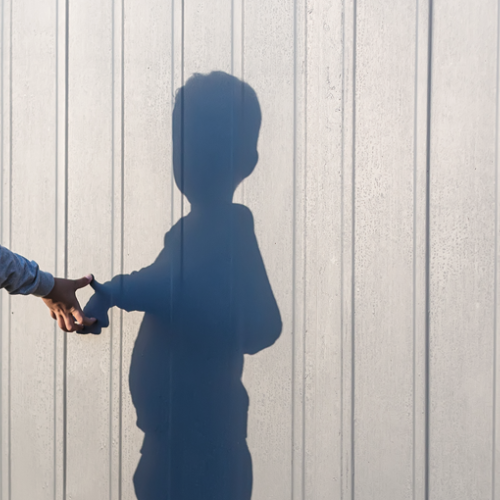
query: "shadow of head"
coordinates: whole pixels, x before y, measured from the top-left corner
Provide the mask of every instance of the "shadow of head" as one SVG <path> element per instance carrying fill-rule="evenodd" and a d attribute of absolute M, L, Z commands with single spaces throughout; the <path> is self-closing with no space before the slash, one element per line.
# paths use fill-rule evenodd
<path fill-rule="evenodd" d="M 173 167 L 176 184 L 192 205 L 202 205 L 231 201 L 234 192 L 239 183 L 251 174 L 258 161 L 257 144 L 261 121 L 261 112 L 256 93 L 249 85 L 223 72 L 213 72 L 207 75 L 194 74 L 176 94 L 172 119 L 173 141 Z"/>

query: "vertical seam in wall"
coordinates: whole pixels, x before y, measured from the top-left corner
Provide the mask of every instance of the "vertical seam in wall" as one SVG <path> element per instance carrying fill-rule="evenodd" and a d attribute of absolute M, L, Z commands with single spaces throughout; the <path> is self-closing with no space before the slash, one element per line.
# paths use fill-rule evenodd
<path fill-rule="evenodd" d="M 244 20 L 245 14 L 245 0 L 241 0 L 241 78 L 243 82 L 244 80 L 244 60 L 245 36 L 244 38 L 245 30 L 245 24 Z"/>
<path fill-rule="evenodd" d="M 231 0 L 231 75 L 235 76 L 234 75 L 234 0 Z"/>
<path fill-rule="evenodd" d="M 1 174 L 0 172 L 1 180 L 0 190 L 2 197 L 1 203 L 2 213 L 4 208 L 5 198 L 4 182 L 5 156 L 5 128 L 4 111 L 5 107 L 4 96 L 5 74 L 4 42 L 5 40 L 5 0 L 2 0 L 1 27 L 1 42 L 0 46 L 1 68 L 1 79 L 0 84 L 1 98 L 0 96 L 1 104 L 1 155 L 0 162 Z M 4 398 L 3 390 L 4 386 L 3 382 L 4 372 L 3 367 L 0 367 L 0 443 L 2 447 L 0 451 L 0 479 L 2 480 L 0 484 L 0 497 L 4 500 L 4 489 L 2 486 L 7 478 L 4 477 L 4 447 L 6 443 L 4 441 L 4 420 L 2 416 L 5 410 L 3 406 Z M 1 343 L 1 348 L 0 353 L 3 360 L 3 352 L 5 348 L 5 341 L 6 333 L 2 328 Z M 4 232 L 4 217 L 0 214 L 0 234 L 3 244 Z M 3 309 L 3 300 L 0 302 L 2 309 L 0 313 L 10 315 L 9 307 L 6 312 Z M 1 325 L 3 328 L 3 320 Z"/>
<path fill-rule="evenodd" d="M 234 270 L 234 227 L 235 221 L 233 217 L 230 226 L 230 281 L 229 304 L 229 320 L 232 321 L 234 314 Z M 235 156 L 234 135 L 236 107 L 233 103 L 233 109 L 231 115 L 231 160 L 230 171 L 231 181 L 234 185 L 234 168 Z M 235 46 L 234 42 L 235 38 L 235 18 L 234 0 L 231 0 L 231 74 L 234 78 L 234 70 Z M 243 84 L 238 82 L 236 94 L 235 92 L 235 88 L 232 89 L 232 102 L 241 97 L 241 102 L 243 99 Z M 238 91 L 240 94 L 236 95 Z"/>
<path fill-rule="evenodd" d="M 414 138 L 413 145 L 414 149 L 413 168 L 413 277 L 413 307 L 412 311 L 413 317 L 413 387 L 412 404 L 413 408 L 412 423 L 413 427 L 412 466 L 412 498 L 415 500 L 416 478 L 416 382 L 416 364 L 417 360 L 416 349 L 417 344 L 416 341 L 416 281 L 417 275 L 416 271 L 417 263 L 417 176 L 418 116 L 418 59 L 419 53 L 418 49 L 419 39 L 419 0 L 416 0 L 415 39 L 415 72 L 414 95 Z"/>
<path fill-rule="evenodd" d="M 306 393 L 307 389 L 306 382 L 306 369 L 307 325 L 307 311 L 306 307 L 307 301 L 307 233 L 307 132 L 307 106 L 308 60 L 307 55 L 308 40 L 307 17 L 307 0 L 304 0 L 304 80 L 303 98 L 304 102 L 302 108 L 304 114 L 303 121 L 303 132 L 302 136 L 303 142 L 303 183 L 303 201 L 304 205 L 303 210 L 304 224 L 303 247 L 303 257 L 304 261 L 303 272 L 303 298 L 302 302 L 303 312 L 303 325 L 302 360 L 303 380 L 302 385 L 303 389 L 302 398 L 302 500 L 306 500 Z"/>
<path fill-rule="evenodd" d="M 0 202 L 2 203 L 1 207 L 3 208 L 4 196 L 3 190 L 4 170 L 3 172 L 4 164 L 4 50 L 3 46 L 4 40 L 4 18 L 5 0 L 1 0 L 0 29 L 0 183 Z M 0 237 L 3 243 L 3 217 L 0 217 Z"/>
<path fill-rule="evenodd" d="M 4 231 L 3 223 L 4 191 L 4 44 L 4 18 L 5 0 L 1 0 L 0 52 L 0 208 L 2 213 L 0 213 L 0 243 L 3 243 Z M 3 469 L 3 421 L 2 417 L 4 409 L 3 406 L 3 368 L 0 363 L 0 500 L 4 500 L 3 491 L 4 478 Z M 3 359 L 4 342 L 3 321 L 0 324 L 0 359 Z M 0 320 L 3 318 L 3 300 L 0 299 Z"/>
<path fill-rule="evenodd" d="M 244 47 L 245 49 L 244 40 L 244 22 L 245 4 L 244 0 L 240 0 L 241 6 L 240 30 L 241 36 L 240 44 L 241 48 L 241 62 L 240 60 L 241 68 L 241 81 L 243 82 L 245 81 L 244 72 Z M 241 198 L 242 204 L 245 204 L 245 185 L 246 183 L 244 178 L 241 183 Z M 242 93 L 242 100 L 244 97 Z"/>
<path fill-rule="evenodd" d="M 185 103 L 184 80 L 184 46 L 185 26 L 184 21 L 185 5 L 184 0 L 181 0 L 181 87 L 183 90 L 181 94 L 181 180 L 180 182 L 181 200 L 180 249 L 180 295 L 182 298 L 182 293 L 184 278 L 184 179 L 185 157 Z"/>
<path fill-rule="evenodd" d="M 291 367 L 292 371 L 291 418 L 291 436 L 292 440 L 291 445 L 291 499 L 295 500 L 295 444 L 296 438 L 295 431 L 296 385 L 295 381 L 296 377 L 296 362 L 295 358 L 296 348 L 296 296 L 297 292 L 296 288 L 296 247 L 297 239 L 296 235 L 297 209 L 297 204 L 296 200 L 297 192 L 296 186 L 297 174 L 297 146 L 296 142 L 297 138 L 297 47 L 297 0 L 293 0 L 293 36 L 294 40 L 293 51 L 293 128 L 292 132 L 293 146 L 293 183 L 292 194 L 293 198 L 292 205 L 292 277 L 292 313 L 291 317 L 292 323 L 292 348 L 291 352 L 292 360 Z"/>
<path fill-rule="evenodd" d="M 58 221 L 59 209 L 58 211 L 59 189 L 58 183 L 59 177 L 58 173 L 59 165 L 59 121 L 58 117 L 59 113 L 59 20 L 59 0 L 55 0 L 55 197 L 54 201 L 55 207 L 55 235 L 54 270 L 58 273 L 58 229 Z M 58 359 L 57 354 L 58 338 L 57 323 L 53 325 L 54 336 L 53 375 L 53 417 L 54 421 L 53 430 L 53 482 L 54 500 L 56 500 L 57 492 L 57 391 L 57 367 Z"/>
<path fill-rule="evenodd" d="M 357 0 L 353 0 L 353 82 L 352 105 L 353 114 L 352 123 L 352 235 L 352 250 L 351 291 L 351 381 L 351 486 L 351 499 L 355 500 L 355 221 L 355 216 L 356 172 L 356 96 L 357 32 Z"/>
<path fill-rule="evenodd" d="M 234 268 L 233 263 L 233 236 L 234 232 L 233 227 L 233 221 L 231 221 L 230 228 L 229 263 L 230 270 L 229 315 L 229 321 L 231 321 L 233 313 L 233 303 L 232 299 L 233 291 L 233 272 Z M 231 9 L 230 13 L 231 25 L 231 39 L 230 43 L 231 51 L 231 57 L 230 72 L 233 77 L 234 75 L 234 56 L 235 52 L 234 47 L 234 0 L 231 0 Z M 230 175 L 231 179 L 234 179 L 234 105 L 231 115 L 231 144 Z M 234 102 L 235 97 L 235 92 L 233 87 L 232 92 L 232 102 Z"/>
<path fill-rule="evenodd" d="M 495 220 L 494 251 L 494 296 L 493 329 L 493 402 L 492 429 L 492 500 L 495 500 L 496 484 L 496 441 L 497 437 L 496 428 L 497 383 L 497 354 L 498 344 L 497 339 L 498 277 L 498 209 L 499 205 L 498 200 L 498 158 L 499 154 L 498 145 L 499 121 L 499 76 L 500 38 L 500 2 L 497 2 L 497 46 L 496 69 L 496 97 L 495 120 Z"/>
<path fill-rule="evenodd" d="M 183 219 L 184 215 L 184 145 L 184 117 L 185 113 L 184 92 L 181 95 L 181 186 L 182 186 L 181 190 L 182 194 L 181 197 L 181 228 L 181 284 L 183 277 L 183 261 L 184 239 L 184 223 Z M 184 65 L 185 59 L 184 48 L 185 26 L 185 4 L 184 0 L 181 0 L 181 77 L 181 87 L 184 87 Z"/>
<path fill-rule="evenodd" d="M 111 220 L 110 264 L 111 272 L 111 278 L 115 272 L 114 266 L 115 252 L 115 183 L 115 91 L 115 1 L 111 0 L 110 4 L 111 8 L 111 212 L 110 216 Z M 112 500 L 113 488 L 113 413 L 114 409 L 113 400 L 113 368 L 115 329 L 114 315 L 110 313 L 109 330 L 109 403 L 108 424 L 109 432 L 108 451 L 109 499 Z"/>
<path fill-rule="evenodd" d="M 69 169 L 68 161 L 69 157 L 69 136 L 68 132 L 69 126 L 69 0 L 66 0 L 66 5 L 65 40 L 65 102 L 65 205 L 64 228 L 65 232 L 64 259 L 64 277 L 68 278 L 68 209 L 68 191 Z"/>
<path fill-rule="evenodd" d="M 175 184 L 174 179 L 173 150 L 173 122 L 172 118 L 175 102 L 175 32 L 175 5 L 177 0 L 172 0 L 171 7 L 171 66 L 170 70 L 171 88 L 171 111 L 170 115 L 171 125 L 171 131 L 172 151 L 171 156 L 172 164 L 170 182 L 170 190 L 171 227 L 173 227 L 174 221 L 174 210 L 175 206 L 174 201 Z M 172 434 L 171 424 L 172 418 L 172 372 L 173 372 L 171 351 L 170 350 L 167 357 L 168 361 L 168 428 L 167 443 L 168 443 L 166 471 L 167 483 L 167 496 L 166 500 L 171 500 L 171 448 L 170 446 Z M 174 280 L 170 279 L 170 297 L 169 301 L 170 323 L 170 331 L 172 331 L 173 319 L 173 304 Z M 173 267 L 174 259 L 170 259 L 170 276 L 173 276 Z"/>
<path fill-rule="evenodd" d="M 121 207 L 120 205 L 121 213 L 120 254 L 119 270 L 122 277 L 124 270 L 124 231 L 125 213 L 124 199 L 125 189 L 124 185 L 125 181 L 125 97 L 125 82 L 124 78 L 125 74 L 125 12 L 125 1 L 122 0 L 121 5 L 121 133 Z M 119 446 L 118 453 L 119 457 L 118 480 L 118 499 L 121 500 L 122 496 L 122 474 L 123 462 L 122 458 L 123 440 L 123 337 L 123 311 L 121 308 L 119 312 L 120 349 L 119 360 L 119 439 Z M 123 280 L 121 280 L 121 287 L 123 287 Z"/>
<path fill-rule="evenodd" d="M 433 0 L 429 0 L 428 29 L 428 55 L 427 94 L 427 126 L 426 149 L 426 241 L 425 263 L 426 268 L 425 287 L 426 291 L 425 320 L 425 499 L 429 500 L 429 465 L 430 443 L 430 171 L 431 149 L 431 118 L 432 64 L 433 19 Z"/>
<path fill-rule="evenodd" d="M 13 54 L 13 11 L 14 7 L 13 0 L 10 1 L 10 31 L 9 35 L 10 39 L 9 50 L 9 78 L 10 82 L 9 87 L 9 117 L 10 121 L 9 132 L 9 244 L 12 245 L 12 198 L 13 148 Z M 8 386 L 8 484 L 9 500 L 11 500 L 12 496 L 12 438 L 11 419 L 12 415 L 11 408 L 11 344 L 12 326 L 11 315 L 11 297 L 9 294 L 8 303 L 8 372 L 7 378 Z"/>
<path fill-rule="evenodd" d="M 171 5 L 171 66 L 170 70 L 171 86 L 171 108 L 170 119 L 172 124 L 172 115 L 174 107 L 176 90 L 175 87 L 175 77 L 174 79 L 175 71 L 175 5 L 177 0 L 172 0 Z M 171 194 L 170 198 L 171 222 L 171 227 L 174 225 L 174 188 L 175 188 L 173 168 L 173 148 L 172 150 L 172 174 L 170 178 L 170 184 Z M 172 140 L 173 134 L 173 128 L 171 131 L 171 136 L 170 140 Z M 171 282 L 171 293 L 172 291 L 172 280 Z M 172 304 L 171 306 L 171 312 L 172 310 Z"/>
<path fill-rule="evenodd" d="M 0 215 L 0 243 L 3 243 L 3 222 L 4 190 L 4 52 L 3 48 L 4 38 L 4 6 L 5 0 L 1 0 L 0 52 L 0 208 L 2 212 Z M 1 485 L 4 484 L 3 469 L 3 420 L 1 416 L 3 415 L 3 368 L 0 363 L 0 500 L 3 500 L 3 489 Z M 0 321 L 0 357 L 3 355 L 4 340 L 3 321 Z M 0 299 L 0 320 L 3 318 L 3 300 Z"/>
<path fill-rule="evenodd" d="M 68 274 L 68 192 L 69 166 L 68 162 L 69 158 L 69 59 L 69 0 L 66 0 L 65 17 L 65 106 L 64 163 L 65 161 L 64 170 L 65 179 L 64 186 L 65 190 L 64 195 L 64 277 L 67 278 Z M 64 333 L 63 340 L 63 499 L 67 498 L 67 395 L 67 368 L 68 344 L 67 333 Z"/>
<path fill-rule="evenodd" d="M 185 19 L 185 4 L 184 0 L 181 0 L 181 41 L 180 82 L 182 90 L 180 95 L 181 115 L 181 145 L 181 155 L 180 159 L 181 165 L 181 172 L 180 187 L 181 197 L 180 242 L 180 269 L 179 292 L 179 296 L 182 298 L 184 281 L 184 178 L 185 156 L 185 102 L 184 79 L 184 67 L 185 59 L 184 55 Z M 181 320 L 181 324 L 180 328 L 182 328 L 182 318 Z M 171 372 L 173 375 L 173 370 Z"/>
<path fill-rule="evenodd" d="M 340 297 L 341 301 L 340 314 L 340 388 L 341 392 L 340 403 L 340 462 L 341 466 L 340 483 L 340 492 L 341 500 L 343 500 L 344 484 L 343 464 L 344 462 L 344 374 L 344 220 L 345 216 L 344 209 L 344 193 L 345 185 L 344 181 L 345 171 L 345 136 L 344 132 L 345 128 L 345 41 L 345 0 L 342 0 L 342 93 L 341 116 L 342 123 L 341 132 L 341 198 L 340 203 L 341 207 L 340 220 L 341 218 L 340 273 Z"/>
<path fill-rule="evenodd" d="M 185 154 L 184 150 L 185 146 L 184 142 L 185 136 L 185 102 L 184 79 L 184 46 L 185 26 L 184 21 L 185 7 L 184 0 L 181 0 L 181 41 L 180 82 L 182 90 L 180 95 L 181 115 L 181 119 L 180 154 L 181 172 L 180 187 L 181 197 L 180 242 L 180 246 L 179 250 L 180 254 L 179 258 L 180 262 L 179 295 L 182 299 L 184 279 L 184 165 Z M 182 329 L 182 318 L 180 327 Z M 171 470 L 171 460 L 169 465 Z M 170 493 L 172 492 L 170 484 Z M 173 376 L 173 368 L 171 372 Z M 173 390 L 173 382 L 171 386 Z M 172 419 L 170 422 L 172 426 Z M 171 359 L 173 360 L 173 355 Z"/>
<path fill-rule="evenodd" d="M 9 306 L 8 309 L 8 370 L 7 374 L 8 394 L 8 417 L 7 421 L 8 431 L 8 496 L 9 500 L 13 499 L 12 498 L 12 469 L 11 465 L 12 457 L 11 420 L 11 350 L 11 298 L 9 294 L 8 301 Z"/>

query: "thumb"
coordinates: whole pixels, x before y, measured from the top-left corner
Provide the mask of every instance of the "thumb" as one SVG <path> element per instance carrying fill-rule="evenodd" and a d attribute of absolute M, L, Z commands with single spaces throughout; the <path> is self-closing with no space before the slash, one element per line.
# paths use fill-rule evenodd
<path fill-rule="evenodd" d="M 96 322 L 96 318 L 90 318 L 85 315 L 79 307 L 77 310 L 76 310 L 72 313 L 75 318 L 80 325 L 85 326 L 90 326 Z"/>
<path fill-rule="evenodd" d="M 86 276 L 79 279 L 75 280 L 74 281 L 75 290 L 85 287 L 93 281 L 93 276 L 90 274 Z"/>

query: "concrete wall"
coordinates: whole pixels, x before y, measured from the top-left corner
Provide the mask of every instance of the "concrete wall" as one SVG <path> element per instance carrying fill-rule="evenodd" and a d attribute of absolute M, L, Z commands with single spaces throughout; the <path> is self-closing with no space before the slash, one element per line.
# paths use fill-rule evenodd
<path fill-rule="evenodd" d="M 78 277 L 92 271 L 99 283 L 150 265 L 163 249 L 165 233 L 190 210 L 175 183 L 172 171 L 172 115 L 175 93 L 193 74 L 221 70 L 247 82 L 257 93 L 262 113 L 256 170 L 239 186 L 234 199 L 251 209 L 259 249 L 283 324 L 279 339 L 271 346 L 245 358 L 242 380 L 249 397 L 247 441 L 253 465 L 252 500 L 367 500 L 480 500 L 500 498 L 497 316 L 498 306 L 498 3 L 491 0 L 336 0 L 105 0 L 1 0 L 0 58 L 1 242 L 59 276 Z M 0 445 L 0 499 L 135 500 L 133 481 L 143 440 L 129 386 L 131 356 L 145 313 L 111 309 L 110 326 L 97 335 L 65 334 L 57 330 L 40 299 L 11 296 L 1 293 Z M 186 472 L 176 461 L 165 466 L 166 475 Z M 158 496 L 142 493 L 138 500 L 157 500 Z M 93 291 L 87 288 L 80 296 L 85 304 Z M 198 497 L 226 499 L 221 492 Z M 230 500 L 249 500 L 243 492 Z"/>

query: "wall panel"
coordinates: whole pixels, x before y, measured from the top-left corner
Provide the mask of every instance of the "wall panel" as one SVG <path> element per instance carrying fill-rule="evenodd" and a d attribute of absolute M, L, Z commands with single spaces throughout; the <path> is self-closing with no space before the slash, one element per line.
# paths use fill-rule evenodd
<path fill-rule="evenodd" d="M 433 19 L 430 167 L 430 414 L 430 498 L 491 498 L 492 488 L 493 374 L 494 339 L 495 221 L 495 150 L 497 35 L 497 3 L 488 1 L 476 6 L 468 2 L 435 2 Z"/>
<path fill-rule="evenodd" d="M 11 123 L 11 60 L 12 7 L 11 2 L 2 2 L 1 19 L 1 90 L 0 94 L 1 116 L 1 154 L 0 158 L 1 166 L 0 174 L 1 178 L 1 206 L 0 223 L 2 245 L 10 245 L 11 223 Z M 10 357 L 11 297 L 2 292 L 0 307 L 1 319 L 0 396 L 0 438 L 1 442 L 0 459 L 0 493 L 2 500 L 10 494 L 11 483 L 10 476 L 10 399 L 9 395 L 10 373 Z"/>
<path fill-rule="evenodd" d="M 184 78 L 184 82 L 194 73 L 206 73 L 216 70 L 230 72 L 231 68 L 232 42 L 232 2 L 228 0 L 218 0 L 208 3 L 201 0 L 193 0 L 189 2 L 182 2 L 183 16 L 183 45 L 177 49 L 182 50 Z"/>
<path fill-rule="evenodd" d="M 413 392 L 413 340 L 414 185 L 414 114 L 416 21 L 415 2 L 409 1 L 395 5 L 358 2 L 356 17 L 354 214 L 355 219 L 354 268 L 355 307 L 354 338 L 354 470 L 355 474 L 354 491 L 359 498 L 412 498 Z"/>
<path fill-rule="evenodd" d="M 305 110 L 306 115 L 305 194 L 305 282 L 304 323 L 305 341 L 303 345 L 305 362 L 304 415 L 305 484 L 304 489 L 305 497 L 318 499 L 341 498 L 342 454 L 341 424 L 342 420 L 342 358 L 343 354 L 342 333 L 342 176 L 343 159 L 342 154 L 342 129 L 344 98 L 343 89 L 343 53 L 342 38 L 344 26 L 341 3 L 319 5 L 308 1 L 307 16 Z"/>
<path fill-rule="evenodd" d="M 114 267 L 113 196 L 114 163 L 113 150 L 113 47 L 113 2 L 70 2 L 68 17 L 68 186 L 67 213 L 68 235 L 68 276 L 83 276 L 91 271 L 101 282 L 110 278 Z M 112 378 L 117 375 L 111 369 L 113 338 L 116 333 L 114 326 L 102 335 L 69 335 L 67 347 L 66 397 L 67 425 L 67 463 L 66 496 L 76 499 L 102 499 L 112 497 L 113 457 L 112 443 L 113 431 Z M 87 290 L 83 300 L 91 293 Z"/>
<path fill-rule="evenodd" d="M 149 9 L 144 9 L 142 5 L 132 2 L 125 3 L 124 98 L 124 227 L 124 272 L 128 274 L 152 264 L 163 248 L 164 236 L 174 221 L 174 189 L 171 160 L 171 114 L 175 89 L 172 77 L 172 45 L 175 30 L 180 30 L 183 26 L 174 26 L 173 8 L 164 2 L 158 1 L 151 4 Z M 140 458 L 140 451 L 144 435 L 136 426 L 137 415 L 131 399 L 128 378 L 133 347 L 144 316 L 141 312 L 124 313 L 123 324 L 123 360 L 122 381 L 123 403 L 122 409 L 123 455 L 122 486 L 124 499 L 135 499 L 133 477 Z"/>
<path fill-rule="evenodd" d="M 12 91 L 9 104 L 11 108 L 10 124 L 11 154 L 9 164 L 11 169 L 10 190 L 12 209 L 10 220 L 10 247 L 15 251 L 37 261 L 43 269 L 55 272 L 57 254 L 56 247 L 57 187 L 57 82 L 57 44 L 56 3 L 44 2 L 41 14 L 35 11 L 33 2 L 27 1 L 12 5 Z M 56 376 L 57 370 L 55 354 L 62 336 L 56 329 L 41 300 L 13 297 L 11 304 L 11 334 L 8 347 L 10 362 L 9 406 L 10 476 L 10 498 L 55 498 L 56 475 L 61 466 L 61 449 L 57 440 L 59 417 L 55 412 L 58 398 Z M 31 481 L 25 480 L 28 473 Z"/>
<path fill-rule="evenodd" d="M 300 469 L 294 468 L 294 461 L 302 455 L 292 452 L 296 443 L 300 445 L 301 434 L 293 435 L 292 430 L 300 407 L 294 404 L 296 393 L 294 365 L 294 340 L 302 337 L 302 324 L 297 324 L 294 317 L 297 277 L 294 266 L 296 243 L 294 238 L 295 217 L 294 183 L 297 175 L 294 140 L 296 120 L 294 96 L 296 54 L 294 50 L 295 15 L 294 6 L 291 2 L 272 1 L 261 5 L 250 2 L 244 2 L 244 69 L 243 78 L 255 89 L 262 111 L 262 123 L 258 143 L 259 161 L 252 175 L 245 180 L 243 202 L 252 210 L 257 238 L 270 283 L 277 301 L 283 323 L 282 334 L 274 346 L 253 356 L 246 356 L 243 378 L 250 400 L 248 431 L 248 444 L 252 455 L 254 475 L 253 498 L 265 496 L 270 499 L 295 498 L 301 494 L 300 482 L 298 488 L 293 473 L 300 473 Z M 296 305 L 302 310 L 300 298 Z"/>

